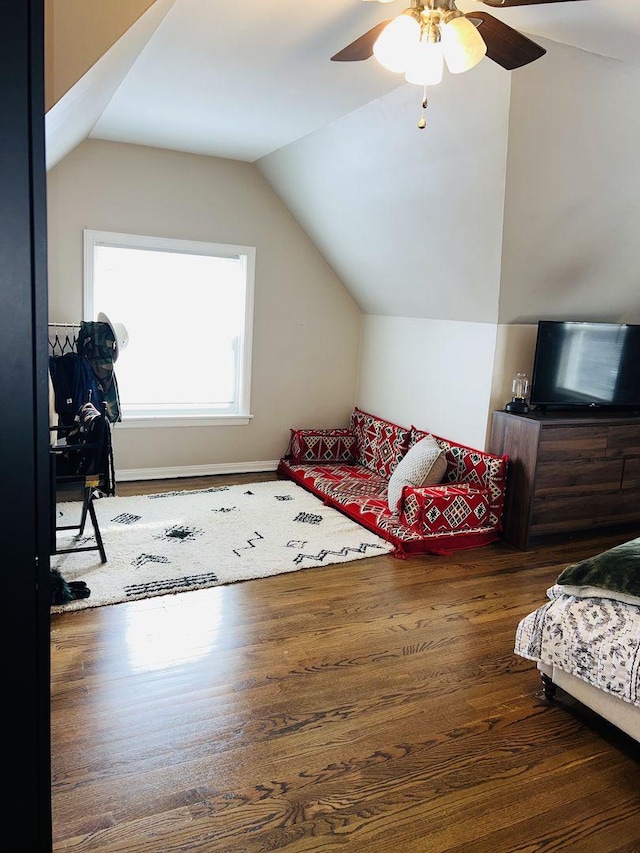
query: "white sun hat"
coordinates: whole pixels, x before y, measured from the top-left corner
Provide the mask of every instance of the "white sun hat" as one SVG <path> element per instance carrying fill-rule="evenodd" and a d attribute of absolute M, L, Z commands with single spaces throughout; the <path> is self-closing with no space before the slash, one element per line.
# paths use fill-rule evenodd
<path fill-rule="evenodd" d="M 129 340 L 129 336 L 126 328 L 123 323 L 111 322 L 107 315 L 101 312 L 98 315 L 97 321 L 105 324 L 109 326 L 113 337 L 114 344 L 113 363 L 117 360 L 120 350 L 126 348 Z"/>

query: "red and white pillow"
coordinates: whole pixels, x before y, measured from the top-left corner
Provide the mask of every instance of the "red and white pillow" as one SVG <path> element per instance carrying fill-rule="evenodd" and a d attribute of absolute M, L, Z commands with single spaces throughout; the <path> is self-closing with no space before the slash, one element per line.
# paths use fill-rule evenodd
<path fill-rule="evenodd" d="M 349 429 L 304 429 L 296 430 L 292 429 L 289 450 L 289 457 L 296 463 L 312 462 L 321 463 L 331 463 L 335 462 L 346 464 L 355 462 L 357 438 Z"/>
<path fill-rule="evenodd" d="M 350 428 L 357 440 L 357 463 L 388 479 L 398 463 L 404 455 L 408 446 L 410 430 L 363 411 L 356 407 L 351 415 Z"/>

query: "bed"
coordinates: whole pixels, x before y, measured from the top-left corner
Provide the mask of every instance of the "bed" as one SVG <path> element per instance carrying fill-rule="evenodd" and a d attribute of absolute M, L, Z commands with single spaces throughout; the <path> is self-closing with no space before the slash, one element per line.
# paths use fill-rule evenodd
<path fill-rule="evenodd" d="M 517 627 L 514 650 L 519 656 L 535 661 L 541 674 L 545 695 L 551 699 L 558 686 L 640 743 L 640 537 L 566 567 L 559 575 L 555 584 L 546 591 L 547 602 L 522 619 Z"/>

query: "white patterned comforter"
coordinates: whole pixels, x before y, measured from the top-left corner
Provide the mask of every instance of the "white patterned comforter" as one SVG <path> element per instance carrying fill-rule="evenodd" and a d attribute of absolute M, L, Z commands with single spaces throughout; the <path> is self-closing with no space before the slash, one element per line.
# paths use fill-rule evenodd
<path fill-rule="evenodd" d="M 517 629 L 514 652 L 522 657 L 557 667 L 587 682 L 593 686 L 640 707 L 640 606 L 604 598 L 579 598 L 565 594 L 555 586 L 546 591 L 550 601 L 522 619 Z"/>

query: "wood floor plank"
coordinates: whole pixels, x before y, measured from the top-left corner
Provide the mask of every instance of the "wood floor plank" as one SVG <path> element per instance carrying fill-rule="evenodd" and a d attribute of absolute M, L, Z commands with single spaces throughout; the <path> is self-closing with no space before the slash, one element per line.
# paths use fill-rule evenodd
<path fill-rule="evenodd" d="M 52 616 L 52 785 L 55 853 L 261 853 L 278 849 L 287 853 L 379 853 L 400 846 L 404 853 L 505 853 L 564 850 L 628 853 L 640 852 L 640 746 L 559 691 L 559 703 L 542 698 L 535 665 L 512 653 L 518 620 L 545 601 L 545 592 L 566 565 L 622 541 L 609 536 L 556 541 L 523 553 L 500 543 L 455 555 L 398 560 L 388 555 L 232 585 Z M 126 484 L 118 492 L 137 494 L 274 478 L 269 475 Z"/>

